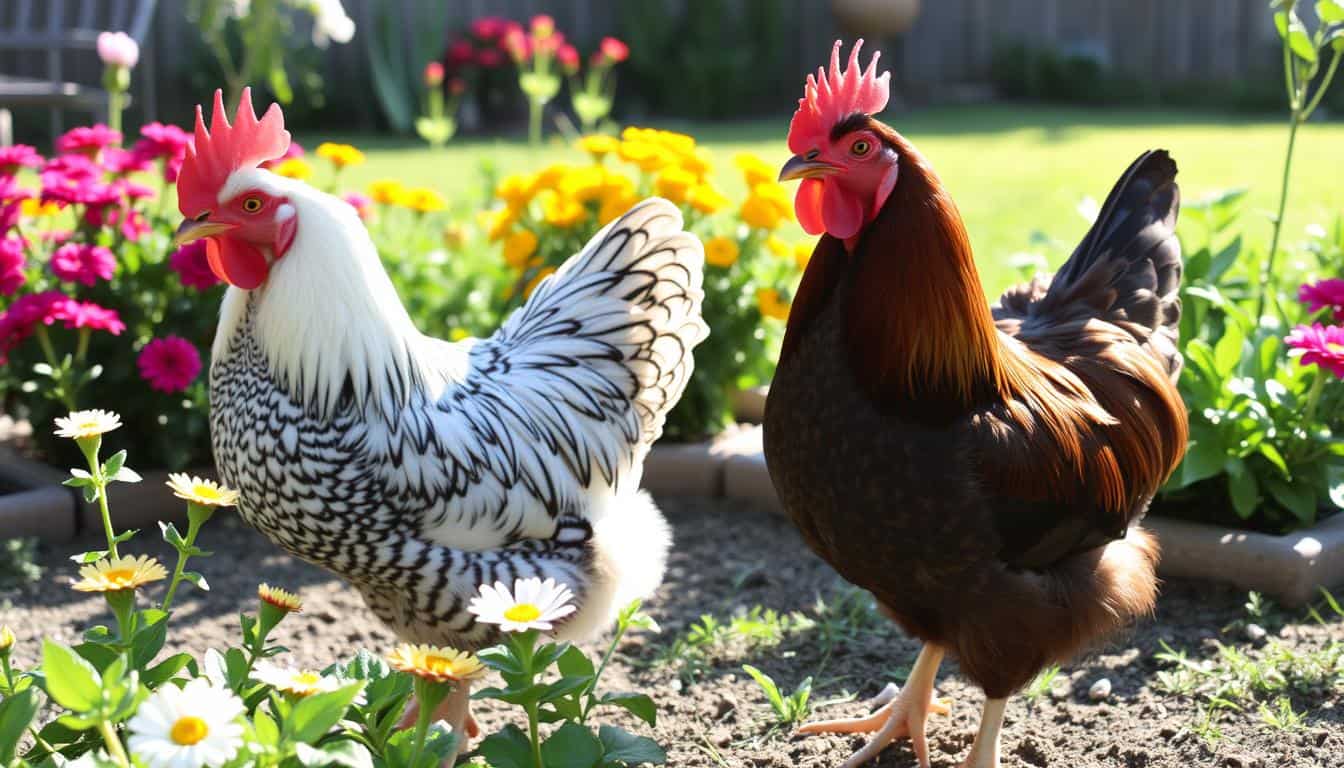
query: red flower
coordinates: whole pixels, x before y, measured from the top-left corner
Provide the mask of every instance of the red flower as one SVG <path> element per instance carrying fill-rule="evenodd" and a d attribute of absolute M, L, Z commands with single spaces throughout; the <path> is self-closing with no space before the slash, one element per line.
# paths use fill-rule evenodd
<path fill-rule="evenodd" d="M 1326 369 L 1337 377 L 1344 378 L 1344 326 L 1323 327 L 1319 324 L 1308 325 L 1298 325 L 1285 340 L 1288 346 L 1300 352 L 1302 365 L 1314 364 Z"/>
<path fill-rule="evenodd" d="M 19 144 L 7 147 L 0 147 L 0 174 L 10 176 L 17 172 L 21 167 L 37 167 L 43 164 L 43 159 L 33 146 Z"/>
<path fill-rule="evenodd" d="M 26 280 L 24 272 L 25 261 L 25 244 L 19 237 L 7 236 L 0 240 L 0 293 L 7 296 L 12 295 Z"/>
<path fill-rule="evenodd" d="M 41 322 L 49 325 L 54 321 L 53 312 L 57 303 L 70 300 L 61 293 L 54 291 L 23 295 L 17 298 L 5 312 L 0 312 L 0 363 L 7 363 L 8 354 L 32 333 L 36 324 Z"/>
<path fill-rule="evenodd" d="M 470 41 L 464 39 L 453 42 L 449 47 L 446 54 L 446 59 L 449 67 L 455 70 L 472 62 L 475 51 L 474 47 Z"/>
<path fill-rule="evenodd" d="M 547 38 L 555 33 L 555 23 L 553 17 L 545 14 L 540 14 L 533 17 L 530 22 L 531 33 L 534 38 L 541 39 Z"/>
<path fill-rule="evenodd" d="M 613 37 L 604 37 L 601 41 L 599 47 L 599 52 L 602 57 L 613 63 L 618 63 L 623 62 L 629 58 L 629 47 L 622 41 Z"/>
<path fill-rule="evenodd" d="M 504 59 L 499 50 L 492 48 L 483 49 L 476 53 L 475 61 L 481 68 L 492 69 L 498 67 L 504 63 Z"/>
<path fill-rule="evenodd" d="M 137 364 L 142 378 L 149 383 L 152 389 L 169 394 L 181 392 L 187 389 L 200 373 L 202 366 L 200 354 L 194 345 L 179 336 L 172 335 L 150 341 L 137 356 Z"/>
<path fill-rule="evenodd" d="M 564 71 L 568 74 L 574 74 L 578 72 L 580 65 L 580 58 L 578 52 L 572 45 L 564 44 L 557 50 L 557 59 Z"/>
<path fill-rule="evenodd" d="M 501 45 L 515 61 L 520 63 L 529 59 L 531 55 L 531 41 L 521 27 L 515 23 L 511 23 L 501 39 Z"/>
<path fill-rule="evenodd" d="M 445 75 L 445 70 L 443 64 L 433 60 L 426 65 L 423 76 L 425 84 L 429 87 L 435 87 L 443 83 Z"/>
<path fill-rule="evenodd" d="M 118 131 L 113 130 L 102 124 L 97 124 L 93 126 L 84 126 L 75 128 L 67 132 L 57 139 L 56 148 L 59 152 L 80 154 L 91 158 L 96 156 L 104 147 L 122 143 L 122 134 Z"/>
<path fill-rule="evenodd" d="M 171 255 L 169 262 L 170 266 L 178 275 L 183 285 L 203 291 L 212 288 L 221 282 L 210 268 L 207 258 L 207 243 L 203 238 L 182 246 Z"/>
<path fill-rule="evenodd" d="M 1308 304 L 1311 312 L 1317 312 L 1323 309 L 1330 308 L 1338 319 L 1344 319 L 1344 279 L 1332 278 L 1301 285 L 1299 291 L 1299 299 L 1303 302 Z"/>
<path fill-rule="evenodd" d="M 485 41 L 492 41 L 502 35 L 510 22 L 498 16 L 488 16 L 476 19 L 471 25 L 471 31 L 474 36 Z"/>
<path fill-rule="evenodd" d="M 58 248 L 51 257 L 50 263 L 52 271 L 59 279 L 69 282 L 76 282 L 92 287 L 100 280 L 110 280 L 115 272 L 116 260 L 111 250 L 105 247 L 86 244 L 68 243 Z"/>

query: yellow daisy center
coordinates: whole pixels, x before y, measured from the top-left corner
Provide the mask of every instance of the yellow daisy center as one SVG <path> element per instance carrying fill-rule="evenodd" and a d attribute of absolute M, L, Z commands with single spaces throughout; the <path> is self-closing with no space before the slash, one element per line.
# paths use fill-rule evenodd
<path fill-rule="evenodd" d="M 173 742 L 182 746 L 192 746 L 207 737 L 209 730 L 207 724 L 200 718 L 192 716 L 185 716 L 178 719 L 174 724 L 171 730 L 170 736 Z"/>
<path fill-rule="evenodd" d="M 203 484 L 194 484 L 191 489 L 191 494 L 201 499 L 208 500 L 219 500 L 223 497 L 220 489 Z"/>
<path fill-rule="evenodd" d="M 316 686 L 322 682 L 322 678 L 320 674 L 310 671 L 302 671 L 292 675 L 292 681 L 295 685 L 304 686 Z"/>
<path fill-rule="evenodd" d="M 541 610 L 536 606 L 529 603 L 518 603 L 507 609 L 504 613 L 504 617 L 511 622 L 525 623 L 533 621 L 537 619 L 541 616 Z"/>
<path fill-rule="evenodd" d="M 119 586 L 131 586 L 135 583 L 136 569 L 123 568 L 121 569 L 115 569 L 106 571 L 103 576 L 108 583 Z"/>

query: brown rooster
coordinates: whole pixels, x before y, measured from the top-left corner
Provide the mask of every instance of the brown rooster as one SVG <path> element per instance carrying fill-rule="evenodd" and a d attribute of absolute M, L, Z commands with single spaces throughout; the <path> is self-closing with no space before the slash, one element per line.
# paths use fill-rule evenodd
<path fill-rule="evenodd" d="M 1177 391 L 1180 252 L 1174 232 L 1179 202 L 1175 165 L 1165 151 L 1147 152 L 1131 165 L 1111 192 L 1090 232 L 1055 277 L 1010 290 L 993 309 L 985 303 L 962 218 L 928 162 L 902 135 L 873 118 L 887 103 L 888 74 L 876 75 L 877 57 L 861 72 L 859 41 L 841 72 L 837 41 L 828 71 L 810 77 L 789 131 L 790 159 L 779 178 L 802 180 L 795 203 L 799 221 L 812 234 L 822 234 L 796 297 L 765 414 L 765 453 L 779 497 L 811 547 L 848 580 L 872 592 L 886 613 L 925 644 L 900 695 L 870 717 L 808 725 L 802 732 L 877 732 L 844 766 L 860 766 L 897 738 L 908 737 L 921 766 L 930 765 L 924 730 L 927 713 L 947 711 L 933 696 L 934 675 L 946 652 L 987 695 L 978 736 L 964 766 L 996 767 L 1006 698 L 1046 667 L 1153 609 L 1157 544 L 1138 525 L 1154 494 L 1183 456 L 1187 416 Z"/>

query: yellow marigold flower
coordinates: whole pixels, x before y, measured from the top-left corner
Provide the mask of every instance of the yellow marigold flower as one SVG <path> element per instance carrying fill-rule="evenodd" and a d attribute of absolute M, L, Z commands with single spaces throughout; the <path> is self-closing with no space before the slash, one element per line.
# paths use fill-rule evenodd
<path fill-rule="evenodd" d="M 739 211 L 739 216 L 744 223 L 753 228 L 768 230 L 773 230 L 784 220 L 784 216 L 772 202 L 767 199 L 753 193 L 743 203 Z"/>
<path fill-rule="evenodd" d="M 795 245 L 793 251 L 793 256 L 799 270 L 805 270 L 809 262 L 815 247 L 815 243 L 805 241 Z"/>
<path fill-rule="evenodd" d="M 548 189 L 557 189 L 563 180 L 568 176 L 572 169 L 570 166 L 563 164 L 553 164 L 541 170 L 536 176 L 536 191 L 540 191 Z"/>
<path fill-rule="evenodd" d="M 481 214 L 481 221 L 490 242 L 497 242 L 507 236 L 512 230 L 518 219 L 517 212 L 507 206 L 492 211 L 488 211 Z"/>
<path fill-rule="evenodd" d="M 306 180 L 313 174 L 312 167 L 302 157 L 292 157 L 286 159 L 274 166 L 271 170 L 278 175 L 298 180 Z"/>
<path fill-rule="evenodd" d="M 638 141 L 623 141 L 618 151 L 620 157 L 624 160 L 639 166 L 644 172 L 655 172 L 672 163 L 674 159 L 666 149 L 650 142 Z"/>
<path fill-rule="evenodd" d="M 790 308 L 789 302 L 783 299 L 777 290 L 770 288 L 762 288 L 757 291 L 756 295 L 760 311 L 763 316 L 781 320 L 787 320 Z"/>
<path fill-rule="evenodd" d="M 16 637 L 10 627 L 6 625 L 0 627 L 0 654 L 7 654 L 16 642 Z"/>
<path fill-rule="evenodd" d="M 632 193 L 619 193 L 606 196 L 603 200 L 598 212 L 598 224 L 603 226 L 621 216 L 638 202 L 638 198 Z"/>
<path fill-rule="evenodd" d="M 766 247 L 777 257 L 783 258 L 792 256 L 793 250 L 791 246 L 775 235 L 770 235 L 765 242 Z"/>
<path fill-rule="evenodd" d="M 236 505 L 239 498 L 239 492 L 228 488 L 216 482 L 182 473 L 171 473 L 167 484 L 176 497 L 204 506 L 219 507 Z"/>
<path fill-rule="evenodd" d="M 681 167 L 696 176 L 698 180 L 703 181 L 712 173 L 713 167 L 708 153 L 701 149 L 697 149 L 694 153 L 683 156 L 680 161 Z"/>
<path fill-rule="evenodd" d="M 80 439 L 96 437 L 119 428 L 121 424 L 119 415 L 114 412 L 97 409 L 91 410 L 75 411 L 64 417 L 56 417 L 55 422 L 56 426 L 55 435 L 59 437 L 70 439 Z"/>
<path fill-rule="evenodd" d="M 621 140 L 629 142 L 641 142 L 648 143 L 656 141 L 658 132 L 654 129 L 642 128 L 634 126 L 628 126 L 621 132 Z"/>
<path fill-rule="evenodd" d="M 350 145 L 327 142 L 319 145 L 316 149 L 316 154 L 328 160 L 339 168 L 363 163 L 366 157 L 360 150 Z"/>
<path fill-rule="evenodd" d="M 60 212 L 61 209 L 59 204 L 53 201 L 42 202 L 39 198 L 28 198 L 22 200 L 20 204 L 20 212 L 22 216 L 27 217 L 51 216 Z"/>
<path fill-rule="evenodd" d="M 467 682 L 483 676 L 486 671 L 479 659 L 472 653 L 451 648 L 408 644 L 399 644 L 386 658 L 390 666 L 399 671 L 407 673 L 435 682 Z"/>
<path fill-rule="evenodd" d="M 550 191 L 542 200 L 543 219 L 550 225 L 560 228 L 565 229 L 575 226 L 586 219 L 588 211 L 583 205 L 574 200 Z"/>
<path fill-rule="evenodd" d="M 428 213 L 442 211 L 447 208 L 447 201 L 437 192 L 431 189 L 423 187 L 418 187 L 406 190 L 398 199 L 398 204 L 420 213 Z"/>
<path fill-rule="evenodd" d="M 710 184 L 699 184 L 689 192 L 689 202 L 694 209 L 704 214 L 713 214 L 725 208 L 730 204 L 729 200 Z"/>
<path fill-rule="evenodd" d="M 458 342 L 470 337 L 470 333 L 465 328 L 459 327 L 455 327 L 450 330 L 449 339 L 453 342 Z"/>
<path fill-rule="evenodd" d="M 602 134 L 591 134 L 581 138 L 577 144 L 580 149 L 588 153 L 597 161 L 601 161 L 606 155 L 617 151 L 619 144 L 618 140 L 608 135 Z"/>
<path fill-rule="evenodd" d="M 603 167 L 590 165 L 574 169 L 562 179 L 556 190 L 561 196 L 572 199 L 577 202 L 584 203 L 599 199 L 603 195 L 607 185 L 607 173 Z"/>
<path fill-rule="evenodd" d="M 705 261 L 711 265 L 724 268 L 730 267 L 737 262 L 740 252 L 737 242 L 729 237 L 721 236 L 716 236 L 704 242 Z"/>
<path fill-rule="evenodd" d="M 135 589 L 153 582 L 165 579 L 167 575 L 166 569 L 156 560 L 147 556 L 142 555 L 102 559 L 94 563 L 81 567 L 79 572 L 81 579 L 71 586 L 74 590 L 84 592 L 116 592 Z"/>
<path fill-rule="evenodd" d="M 793 200 L 789 191 L 780 184 L 773 181 L 757 185 L 752 188 L 752 195 L 758 197 L 772 205 L 780 215 L 791 220 L 793 215 Z"/>
<path fill-rule="evenodd" d="M 544 267 L 538 271 L 536 275 L 530 280 L 524 288 L 523 293 L 524 299 L 528 299 L 544 279 L 556 271 L 555 267 Z"/>
<path fill-rule="evenodd" d="M 529 259 L 537 249 L 538 239 L 534 233 L 526 229 L 519 229 L 505 239 L 503 247 L 503 256 L 505 261 L 510 267 L 522 270 L 527 264 Z"/>
<path fill-rule="evenodd" d="M 679 155 L 690 155 L 695 149 L 695 139 L 689 135 L 663 130 L 659 130 L 654 133 L 654 141 L 661 146 Z"/>
<path fill-rule="evenodd" d="M 696 176 L 680 167 L 670 166 L 662 170 L 655 179 L 653 188 L 655 193 L 677 204 L 681 204 L 687 201 L 689 192 L 697 183 Z"/>
<path fill-rule="evenodd" d="M 444 228 L 442 236 L 444 247 L 450 251 L 459 249 L 463 246 L 467 238 L 467 231 L 463 226 L 456 224 L 450 224 Z"/>
<path fill-rule="evenodd" d="M 286 613 L 301 612 L 303 606 L 300 599 L 295 593 L 263 583 L 258 586 L 257 594 L 259 599 L 263 602 Z"/>
<path fill-rule="evenodd" d="M 503 178 L 496 187 L 495 196 L 509 206 L 518 210 L 525 208 L 530 202 L 538 190 L 538 177 L 533 174 L 512 174 Z"/>
<path fill-rule="evenodd" d="M 754 188 L 758 185 L 777 182 L 778 171 L 770 166 L 758 156 L 750 153 L 740 153 L 734 157 L 734 163 L 742 172 L 748 188 Z"/>
<path fill-rule="evenodd" d="M 386 179 L 373 182 L 368 189 L 370 197 L 376 202 L 383 204 L 395 204 L 405 192 L 405 186 L 399 181 Z"/>

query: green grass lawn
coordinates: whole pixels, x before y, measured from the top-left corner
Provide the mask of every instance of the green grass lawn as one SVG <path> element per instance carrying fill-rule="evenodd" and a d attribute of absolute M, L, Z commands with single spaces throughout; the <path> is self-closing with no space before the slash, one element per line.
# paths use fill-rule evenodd
<path fill-rule="evenodd" d="M 1085 195 L 1101 201 L 1129 162 L 1145 148 L 1169 148 L 1180 165 L 1185 199 L 1190 202 L 1213 192 L 1237 186 L 1250 187 L 1245 228 L 1251 242 L 1268 243 L 1269 223 L 1264 214 L 1276 208 L 1286 137 L 1286 122 L 1164 111 L 1103 111 L 1010 105 L 930 109 L 887 117 L 933 161 L 964 214 L 988 289 L 997 291 L 1015 279 L 1005 260 L 1011 253 L 1035 250 L 1058 262 L 1082 235 L 1087 225 L 1075 209 Z M 454 199 L 477 204 L 483 199 L 478 164 L 492 163 L 503 173 L 533 169 L 553 161 L 583 162 L 582 154 L 557 140 L 537 150 L 513 140 L 463 140 L 436 152 L 417 142 L 382 136 L 300 136 L 306 147 L 326 138 L 352 142 L 369 152 L 369 162 L 348 172 L 347 184 L 362 186 L 377 178 L 397 178 L 406 183 L 433 186 Z M 1344 124 L 1312 124 L 1300 132 L 1285 242 L 1295 242 L 1309 222 L 1327 224 L 1344 211 Z M 727 124 L 655 122 L 654 126 L 693 133 L 716 157 L 718 181 L 734 200 L 744 192 L 731 158 L 738 151 L 753 151 L 773 163 L 786 161 L 786 118 Z M 1032 241 L 1037 231 L 1062 243 L 1054 249 Z"/>

